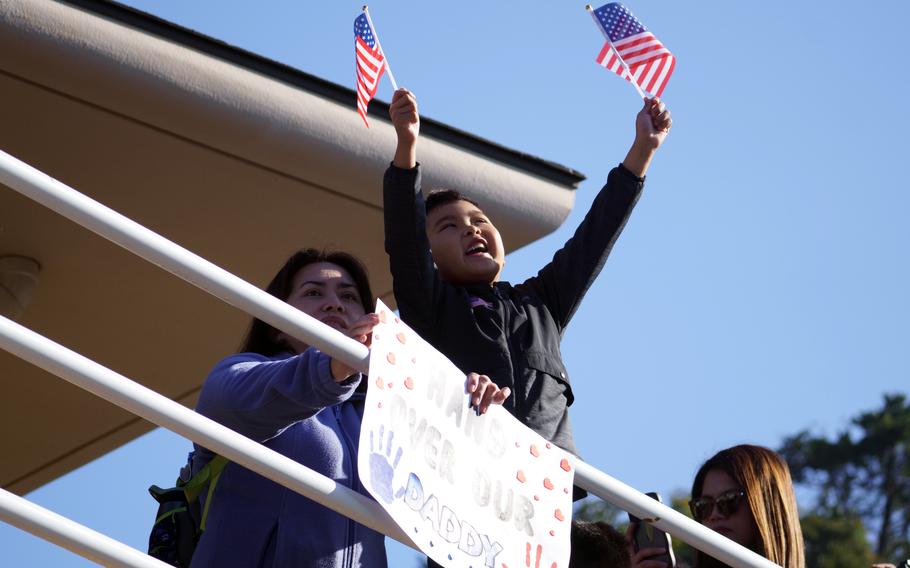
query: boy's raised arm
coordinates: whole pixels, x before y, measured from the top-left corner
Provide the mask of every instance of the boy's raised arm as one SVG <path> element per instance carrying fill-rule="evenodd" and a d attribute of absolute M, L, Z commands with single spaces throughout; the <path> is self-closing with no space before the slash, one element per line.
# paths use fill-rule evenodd
<path fill-rule="evenodd" d="M 425 227 L 426 223 L 425 207 L 420 188 L 420 172 L 416 160 L 416 149 L 420 125 L 416 99 L 413 94 L 405 89 L 400 89 L 394 94 L 390 110 L 390 115 L 398 140 L 392 164 L 386 171 L 383 182 L 383 196 L 385 239 L 385 248 L 388 255 L 393 279 L 393 289 L 398 307 L 403 319 L 426 340 L 432 338 L 437 329 L 436 321 L 435 296 L 438 286 L 438 278 L 435 271 Z"/>
<path fill-rule="evenodd" d="M 667 136 L 672 120 L 669 112 L 659 99 L 646 99 L 635 120 L 635 139 L 621 166 L 610 171 L 607 183 L 597 196 L 586 216 L 573 235 L 536 276 L 527 280 L 524 285 L 536 290 L 548 307 L 558 326 L 566 327 L 588 289 L 598 275 L 633 209 L 643 187 L 644 176 L 656 151 Z"/>
<path fill-rule="evenodd" d="M 396 132 L 398 141 L 393 163 L 396 167 L 404 169 L 412 169 L 417 165 L 416 156 L 416 149 L 419 132 L 419 117 L 416 99 L 412 93 L 406 89 L 402 88 L 394 93 L 390 109 L 390 117 Z"/>

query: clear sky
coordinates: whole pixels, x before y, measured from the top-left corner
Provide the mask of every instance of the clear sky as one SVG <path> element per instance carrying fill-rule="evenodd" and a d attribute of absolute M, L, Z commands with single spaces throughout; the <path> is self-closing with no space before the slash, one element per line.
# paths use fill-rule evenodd
<path fill-rule="evenodd" d="M 777 447 L 784 436 L 806 428 L 833 434 L 858 412 L 879 407 L 884 392 L 906 392 L 910 383 L 910 236 L 906 130 L 910 115 L 902 98 L 909 81 L 903 56 L 910 4 L 903 2 L 649 2 L 629 0 L 626 6 L 678 56 L 676 71 L 663 95 L 674 116 L 674 129 L 652 164 L 643 196 L 597 283 L 592 287 L 563 340 L 563 352 L 577 397 L 571 411 L 578 448 L 588 462 L 639 489 L 668 493 L 688 487 L 698 464 L 718 450 L 744 441 Z M 397 82 L 418 94 L 422 114 L 513 148 L 578 169 L 589 177 L 577 192 L 575 208 L 561 230 L 508 256 L 505 278 L 519 281 L 536 272 L 572 233 L 608 174 L 628 150 L 640 101 L 631 86 L 593 63 L 603 40 L 580 2 L 528 2 L 376 0 L 369 7 Z M 353 89 L 352 23 L 362 4 L 342 1 L 132 0 L 127 4 Z M 156 431 L 28 495 L 29 499 L 143 550 L 155 509 L 145 487 L 172 482 L 190 444 L 171 433 Z M 86 560 L 0 523 L 0 550 L 9 566 L 86 566 Z M 410 554 L 396 547 L 390 565 L 411 566 Z M 389 101 L 392 89 L 385 80 L 377 97 Z"/>

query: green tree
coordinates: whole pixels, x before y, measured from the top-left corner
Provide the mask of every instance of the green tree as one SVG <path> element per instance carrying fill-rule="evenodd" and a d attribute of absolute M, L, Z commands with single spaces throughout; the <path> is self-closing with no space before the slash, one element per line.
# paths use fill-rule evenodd
<path fill-rule="evenodd" d="M 618 507 L 602 500 L 594 496 L 589 497 L 577 503 L 574 512 L 574 519 L 579 521 L 598 522 L 605 522 L 615 527 L 619 530 L 624 531 L 628 523 L 626 514 Z"/>
<path fill-rule="evenodd" d="M 806 547 L 806 565 L 815 568 L 846 568 L 867 567 L 872 564 L 873 556 L 862 521 L 857 516 L 838 516 L 832 517 L 810 514 L 803 517 L 801 521 Z"/>
<path fill-rule="evenodd" d="M 780 452 L 788 462 L 795 482 L 813 488 L 818 493 L 813 514 L 832 520 L 855 517 L 859 519 L 873 538 L 875 556 L 880 559 L 891 559 L 895 564 L 910 556 L 910 403 L 904 394 L 885 395 L 882 409 L 863 413 L 852 419 L 849 426 L 830 440 L 823 436 L 817 437 L 805 430 L 785 440 Z M 819 539 L 829 532 L 821 531 Z"/>
<path fill-rule="evenodd" d="M 678 538 L 673 538 L 671 542 L 678 565 L 692 566 L 694 562 L 694 548 Z M 686 492 L 680 490 L 672 494 L 670 504 L 673 509 L 691 518 L 691 513 L 688 506 L 690 495 Z"/>

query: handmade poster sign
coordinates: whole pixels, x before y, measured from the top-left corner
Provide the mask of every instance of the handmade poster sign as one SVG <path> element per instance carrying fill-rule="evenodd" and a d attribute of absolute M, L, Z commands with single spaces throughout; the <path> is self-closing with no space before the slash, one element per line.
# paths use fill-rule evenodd
<path fill-rule="evenodd" d="M 366 408 L 360 436 L 359 469 L 363 484 L 421 550 L 443 566 L 473 568 L 563 568 L 568 567 L 574 458 L 524 426 L 500 406 L 493 405 L 483 417 L 476 414 L 465 391 L 465 375 L 403 323 L 380 301 L 377 308 L 381 323 L 374 329 Z"/>

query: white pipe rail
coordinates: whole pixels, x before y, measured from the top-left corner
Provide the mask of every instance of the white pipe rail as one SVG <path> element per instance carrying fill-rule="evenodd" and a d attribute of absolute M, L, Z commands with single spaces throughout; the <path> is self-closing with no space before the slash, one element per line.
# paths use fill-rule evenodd
<path fill-rule="evenodd" d="M 642 519 L 651 519 L 653 525 L 692 545 L 734 568 L 780 568 L 777 564 L 723 536 L 666 505 L 660 503 L 622 482 L 588 464 L 579 461 L 576 465 L 575 483 L 597 496 Z"/>
<path fill-rule="evenodd" d="M 369 352 L 367 348 L 248 283 L 0 150 L 0 182 L 223 300 L 363 371 L 368 371 Z M 47 340 L 7 320 L 0 323 L 0 328 L 6 336 L 0 345 L 23 358 L 156 424 L 164 426 L 326 506 L 408 545 L 413 546 L 394 524 L 389 524 L 393 529 L 380 528 L 390 521 L 377 504 L 356 493 L 348 496 L 328 478 L 316 479 L 311 486 L 305 481 L 315 472 L 185 408 L 162 396 L 72 352 L 66 358 L 79 369 L 96 371 L 106 379 L 98 382 L 90 375 L 82 375 L 54 360 Z M 576 472 L 576 485 L 642 518 L 657 519 L 654 525 L 737 568 L 770 568 L 777 565 L 586 464 L 580 462 Z M 345 499 L 363 500 L 369 514 L 365 518 L 362 511 L 347 512 L 351 502 L 334 503 L 334 497 L 340 494 Z M 28 337 L 31 344 L 49 349 L 32 360 L 16 338 Z M 221 441 L 222 434 L 234 439 L 230 445 Z M 154 406 L 146 406 L 140 399 L 154 400 Z M 138 397 L 134 399 L 126 395 L 127 390 Z M 286 471 L 295 471 L 297 476 L 287 475 Z M 212 428 L 224 429 L 218 435 Z"/>
<path fill-rule="evenodd" d="M 101 565 L 120 568 L 170 568 L 170 566 L 129 546 L 15 495 L 0 488 L 0 519 L 27 532 L 31 533 Z"/>
<path fill-rule="evenodd" d="M 283 302 L 251 284 L 68 186 L 4 152 L 0 150 L 0 182 L 135 254 L 232 305 L 311 345 L 322 345 L 326 353 L 363 372 L 368 371 L 369 351 L 367 347 Z"/>
<path fill-rule="evenodd" d="M 331 508 L 363 525 L 385 534 L 409 546 L 417 548 L 376 502 L 347 488 L 291 459 L 117 373 L 0 315 L 0 347 L 21 358 L 146 420 L 169 429 L 324 506 Z"/>

